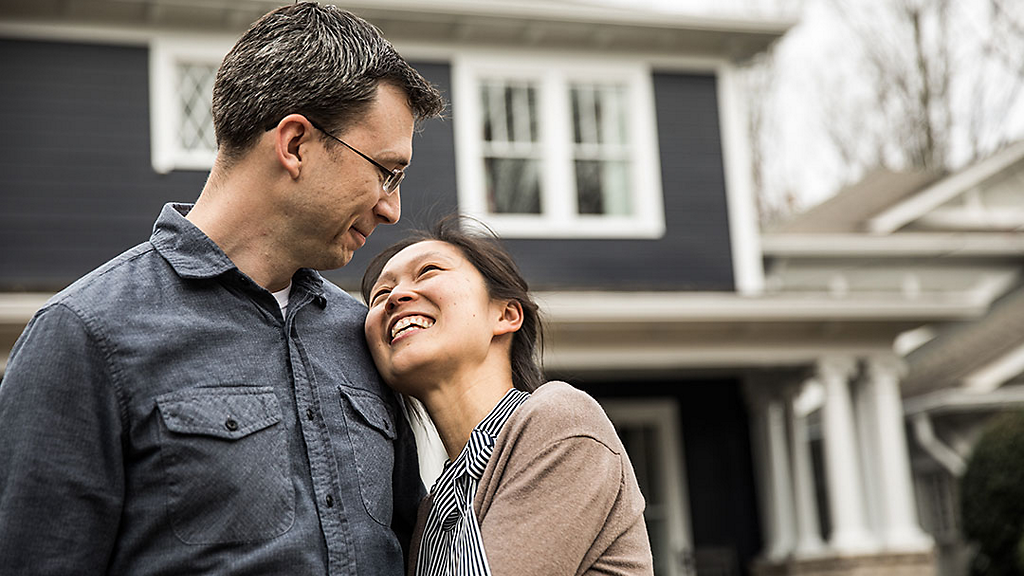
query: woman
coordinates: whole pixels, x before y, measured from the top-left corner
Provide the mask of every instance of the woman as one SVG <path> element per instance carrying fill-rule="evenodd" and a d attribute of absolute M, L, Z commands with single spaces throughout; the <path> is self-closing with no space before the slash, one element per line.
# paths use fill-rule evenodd
<path fill-rule="evenodd" d="M 373 260 L 362 280 L 362 294 L 370 309 L 364 327 L 370 350 L 383 378 L 394 390 L 420 400 L 438 431 L 449 461 L 421 507 L 410 551 L 409 573 L 414 575 L 467 574 L 546 576 L 589 574 L 653 574 L 651 552 L 643 517 L 644 504 L 630 462 L 610 422 L 594 399 L 563 382 L 544 383 L 534 355 L 541 330 L 537 309 L 511 257 L 493 240 L 460 232 L 458 219 L 446 219 L 432 233 L 425 233 L 391 246 Z"/>

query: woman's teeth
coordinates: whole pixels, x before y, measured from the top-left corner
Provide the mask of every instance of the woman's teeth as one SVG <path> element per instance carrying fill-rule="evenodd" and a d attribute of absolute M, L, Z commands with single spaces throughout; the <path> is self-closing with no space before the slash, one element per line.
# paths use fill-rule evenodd
<path fill-rule="evenodd" d="M 395 323 L 391 330 L 391 339 L 392 341 L 401 333 L 406 330 L 413 329 L 424 329 L 429 328 L 434 324 L 434 320 L 425 316 L 415 315 L 404 317 Z"/>

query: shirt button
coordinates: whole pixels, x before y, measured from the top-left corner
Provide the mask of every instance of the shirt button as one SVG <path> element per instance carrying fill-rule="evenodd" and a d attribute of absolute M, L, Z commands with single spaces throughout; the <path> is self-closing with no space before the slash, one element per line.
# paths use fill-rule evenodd
<path fill-rule="evenodd" d="M 306 414 L 309 420 L 312 421 L 315 419 L 315 415 L 313 410 L 311 408 L 307 408 Z"/>
<path fill-rule="evenodd" d="M 325 499 L 326 503 L 326 504 L 328 508 L 332 508 L 334 503 L 333 495 L 328 494 Z"/>
<path fill-rule="evenodd" d="M 232 418 L 228 418 L 225 422 L 225 428 L 230 431 L 237 431 L 239 427 L 237 421 Z"/>

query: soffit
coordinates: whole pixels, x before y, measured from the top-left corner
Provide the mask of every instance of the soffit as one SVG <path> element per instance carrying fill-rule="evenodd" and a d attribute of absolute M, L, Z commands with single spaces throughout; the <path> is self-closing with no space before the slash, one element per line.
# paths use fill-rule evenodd
<path fill-rule="evenodd" d="M 454 44 L 643 51 L 744 60 L 764 50 L 794 25 L 792 21 L 749 20 L 694 17 L 648 10 L 592 6 L 547 0 L 499 1 L 438 0 L 433 2 L 418 2 L 395 0 L 354 0 L 340 5 L 375 23 L 392 41 Z M 281 4 L 279 0 L 34 0 L 26 2 L 0 4 L 0 20 L 69 25 L 80 24 L 198 32 L 227 32 L 238 34 L 261 15 Z"/>

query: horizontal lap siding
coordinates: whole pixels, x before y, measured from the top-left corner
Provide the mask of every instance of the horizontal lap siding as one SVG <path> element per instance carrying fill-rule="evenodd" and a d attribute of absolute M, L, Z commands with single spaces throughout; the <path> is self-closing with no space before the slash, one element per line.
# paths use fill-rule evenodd
<path fill-rule="evenodd" d="M 206 171 L 174 171 L 163 176 L 154 172 L 150 160 L 148 51 L 142 47 L 8 40 L 0 40 L 0 188 L 4 209 L 0 211 L 0 290 L 56 290 L 127 248 L 145 240 L 164 201 L 194 201 L 207 177 Z M 666 220 L 665 237 L 654 240 L 591 240 L 509 239 L 507 244 L 534 288 L 731 290 L 733 282 L 714 76 L 657 73 L 654 78 Z M 347 288 L 356 288 L 363 269 L 373 255 L 414 227 L 421 227 L 457 209 L 454 136 L 450 110 L 445 120 L 428 120 L 414 138 L 414 161 L 402 186 L 403 220 L 398 226 L 380 226 L 348 266 L 325 275 Z M 444 63 L 412 63 L 450 99 L 450 67 Z"/>
<path fill-rule="evenodd" d="M 160 176 L 151 169 L 150 157 L 148 49 L 132 47 L 0 39 L 0 194 L 3 208 L 0 212 L 0 290 L 57 290 L 122 251 L 146 239 L 162 204 L 169 200 L 190 201 L 196 198 L 206 178 L 206 172 L 177 172 Z"/>

